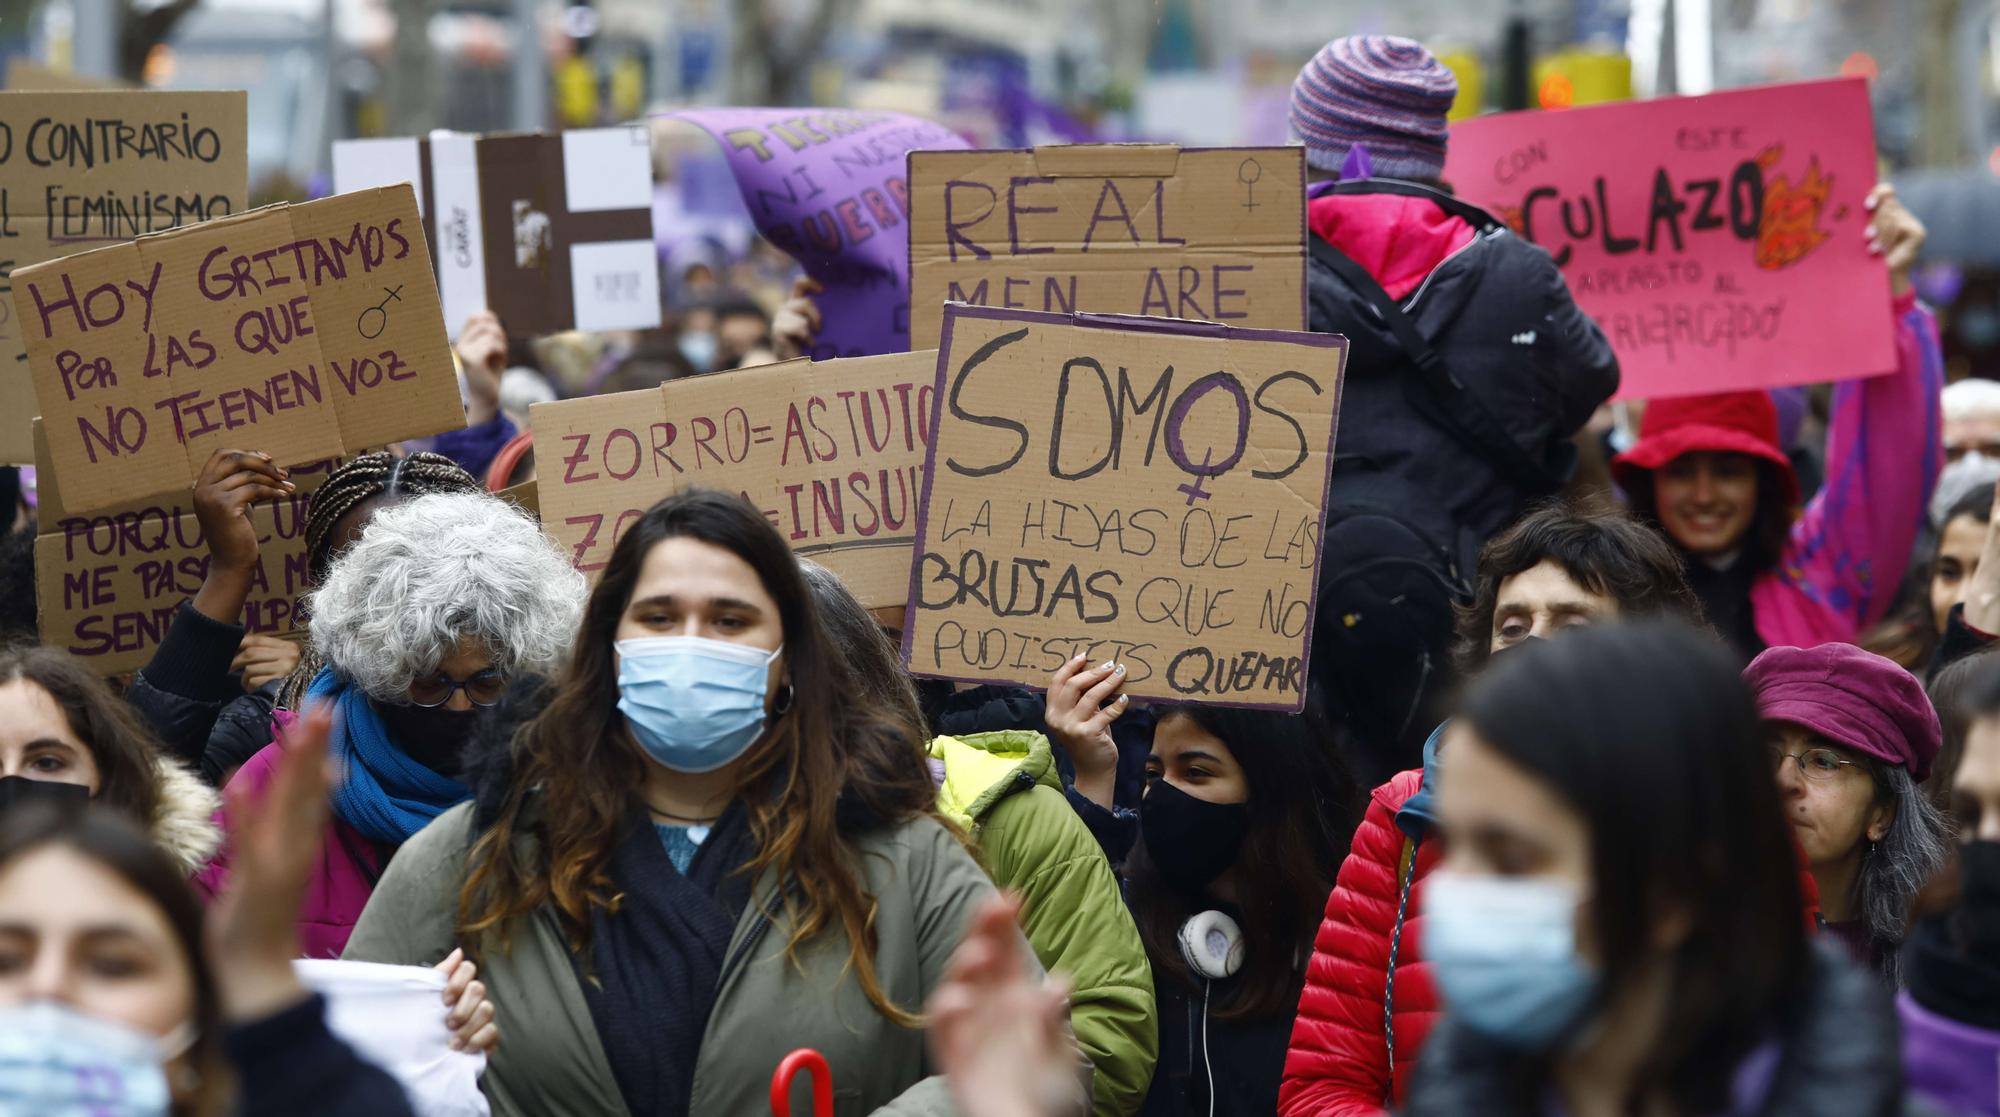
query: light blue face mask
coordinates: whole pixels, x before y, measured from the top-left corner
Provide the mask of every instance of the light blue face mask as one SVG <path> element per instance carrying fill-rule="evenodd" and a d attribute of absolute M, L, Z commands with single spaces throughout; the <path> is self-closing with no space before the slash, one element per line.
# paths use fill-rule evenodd
<path fill-rule="evenodd" d="M 677 342 L 679 350 L 695 373 L 706 373 L 714 369 L 718 350 L 718 342 L 715 334 L 702 332 L 682 333 Z"/>
<path fill-rule="evenodd" d="M 759 737 L 765 725 L 769 667 L 783 650 L 770 651 L 699 637 L 681 636 L 618 640 L 620 709 L 638 742 L 656 762 L 670 770 L 693 774 L 715 771 L 742 756 Z"/>
<path fill-rule="evenodd" d="M 0 1009 L 0 1114 L 35 1114 L 39 1117 L 160 1117 L 168 1112 L 171 1099 L 162 1063 L 191 1043 L 191 1037 L 163 1042 L 128 1027 L 91 1017 L 55 1002 L 37 1001 Z"/>
<path fill-rule="evenodd" d="M 1576 954 L 1575 929 L 1579 899 L 1575 887 L 1561 881 L 1465 876 L 1442 870 L 1425 879 L 1422 901 L 1424 959 L 1431 965 L 1450 1018 L 1495 1041 L 1525 1050 L 1548 1051 L 1574 1029 L 1594 1001 L 1599 978 Z"/>

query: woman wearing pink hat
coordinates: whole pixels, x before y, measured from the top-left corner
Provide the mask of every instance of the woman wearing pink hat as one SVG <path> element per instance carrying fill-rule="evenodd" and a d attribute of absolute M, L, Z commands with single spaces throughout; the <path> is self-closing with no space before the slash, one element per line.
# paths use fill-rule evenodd
<path fill-rule="evenodd" d="M 1942 743 L 1939 720 L 1921 684 L 1896 663 L 1848 644 L 1830 643 L 1812 649 L 1774 648 L 1756 657 L 1743 676 L 1756 693 L 1784 807 L 1817 883 L 1827 932 L 1842 941 L 1858 960 L 1893 982 L 1900 976 L 1899 952 L 1916 894 L 1947 859 L 1949 831 L 1942 815 L 1918 787 L 1929 775 Z"/>
<path fill-rule="evenodd" d="M 1896 594 L 1941 464 L 1939 395 L 1942 385 L 1942 361 L 1934 319 L 1915 299 L 1908 274 L 1924 239 L 1924 228 L 1883 184 L 1869 196 L 1871 249 L 1884 256 L 1891 272 L 1899 367 L 1889 375 L 1835 385 L 1827 449 L 1828 482 L 1794 522 L 1799 484 L 1779 439 L 1776 409 L 1768 392 L 1754 391 L 1654 401 L 1646 410 L 1638 443 L 1612 462 L 1612 471 L 1637 513 L 1653 519 L 1689 558 L 1689 578 L 1712 624 L 1748 658 L 1769 647 L 1851 641 L 1882 617 Z"/>

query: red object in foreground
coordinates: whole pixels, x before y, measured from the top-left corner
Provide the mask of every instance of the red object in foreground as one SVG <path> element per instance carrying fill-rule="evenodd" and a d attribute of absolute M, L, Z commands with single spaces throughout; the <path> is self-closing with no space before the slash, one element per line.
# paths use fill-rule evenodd
<path fill-rule="evenodd" d="M 830 1071 L 824 1057 L 818 1051 L 808 1048 L 800 1048 L 787 1055 L 780 1063 L 772 1079 L 770 1102 L 773 1117 L 791 1117 L 790 1092 L 793 1081 L 802 1070 L 810 1072 L 813 1089 L 812 1117 L 832 1117 L 833 1109 Z"/>

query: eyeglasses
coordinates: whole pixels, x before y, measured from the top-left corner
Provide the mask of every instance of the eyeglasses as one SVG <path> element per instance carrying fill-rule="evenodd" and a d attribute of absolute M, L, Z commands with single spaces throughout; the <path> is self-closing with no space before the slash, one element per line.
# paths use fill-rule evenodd
<path fill-rule="evenodd" d="M 448 704 L 455 692 L 464 691 L 470 703 L 479 707 L 491 707 L 499 701 L 506 689 L 507 676 L 495 671 L 484 671 L 467 680 L 459 681 L 435 675 L 418 679 L 412 682 L 408 689 L 408 697 L 415 706 L 434 708 Z"/>
<path fill-rule="evenodd" d="M 1816 782 L 1825 782 L 1836 778 L 1844 767 L 1860 767 L 1857 762 L 1843 758 L 1831 749 L 1823 748 L 1810 748 L 1797 753 L 1787 753 L 1775 746 L 1770 747 L 1774 769 L 1782 770 L 1783 764 L 1788 760 L 1796 764 L 1804 778 Z"/>

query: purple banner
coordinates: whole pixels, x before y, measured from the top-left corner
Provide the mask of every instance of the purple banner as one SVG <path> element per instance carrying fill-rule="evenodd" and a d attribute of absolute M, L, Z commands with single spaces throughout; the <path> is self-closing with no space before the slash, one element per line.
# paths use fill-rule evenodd
<path fill-rule="evenodd" d="M 670 113 L 707 131 L 722 146 L 753 221 L 764 236 L 800 261 L 806 272 L 826 287 L 818 301 L 824 326 L 810 354 L 814 359 L 906 352 L 909 348 L 908 195 L 905 153 L 916 148 L 964 149 L 969 145 L 943 125 L 905 114 L 794 108 L 716 108 Z"/>

